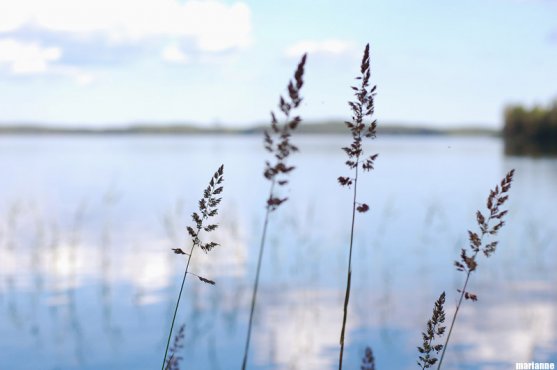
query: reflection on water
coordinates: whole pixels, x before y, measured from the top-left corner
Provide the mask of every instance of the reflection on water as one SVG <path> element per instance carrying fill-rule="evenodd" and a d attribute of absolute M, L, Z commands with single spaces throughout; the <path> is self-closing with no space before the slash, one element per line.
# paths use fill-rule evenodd
<path fill-rule="evenodd" d="M 159 367 L 185 261 L 170 252 L 188 242 L 184 228 L 212 169 L 224 161 L 227 173 L 217 241 L 222 245 L 207 255 L 200 251 L 194 256 L 192 270 L 217 282 L 215 287 L 189 280 L 177 322 L 186 324 L 183 366 L 189 369 L 228 369 L 240 367 L 257 246 L 263 213 L 266 185 L 261 175 L 263 153 L 259 137 L 129 138 L 6 138 L 0 138 L 0 166 L 3 170 L 0 194 L 0 369 L 150 369 Z M 380 155 L 374 175 L 362 182 L 362 198 L 370 200 L 371 211 L 358 220 L 345 368 L 358 369 L 366 346 L 372 346 L 378 369 L 415 369 L 416 347 L 438 292 L 446 289 L 448 311 L 453 311 L 462 277 L 451 265 L 466 239 L 466 229 L 474 227 L 474 210 L 483 207 L 487 191 L 512 167 L 518 171 L 511 193 L 509 225 L 502 231 L 500 247 L 492 258 L 481 260 L 469 288 L 478 294 L 480 302 L 464 304 L 446 359 L 447 369 L 509 369 L 518 361 L 557 361 L 557 274 L 552 261 L 557 260 L 557 223 L 553 222 L 557 193 L 557 159 L 504 157 L 502 144 L 495 139 L 421 138 L 380 138 L 376 143 Z M 302 152 L 297 156 L 288 205 L 273 215 L 255 322 L 253 369 L 334 369 L 337 359 L 349 230 L 350 198 L 335 182 L 343 167 L 341 148 L 346 138 L 329 136 L 298 138 Z"/>

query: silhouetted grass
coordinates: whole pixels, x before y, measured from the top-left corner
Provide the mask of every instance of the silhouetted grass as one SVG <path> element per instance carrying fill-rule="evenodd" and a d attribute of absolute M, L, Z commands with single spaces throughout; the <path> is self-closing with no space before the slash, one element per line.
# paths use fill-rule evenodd
<path fill-rule="evenodd" d="M 441 369 L 442 362 L 453 330 L 458 313 L 464 299 L 468 300 L 477 301 L 477 295 L 467 290 L 468 283 L 472 272 L 476 270 L 478 266 L 477 259 L 478 254 L 482 252 L 486 257 L 490 257 L 495 251 L 499 241 L 492 241 L 487 244 L 485 238 L 497 235 L 498 231 L 503 227 L 505 223 L 503 219 L 508 212 L 507 210 L 500 210 L 500 207 L 504 205 L 508 199 L 508 193 L 511 187 L 512 182 L 515 170 L 514 169 L 509 172 L 493 190 L 491 190 L 486 203 L 486 207 L 488 211 L 487 217 L 478 210 L 476 213 L 476 219 L 479 230 L 479 233 L 468 230 L 469 238 L 469 252 L 463 248 L 460 255 L 460 261 L 455 261 L 456 269 L 465 273 L 466 277 L 462 288 L 457 290 L 460 294 L 459 300 L 454 313 L 438 364 L 437 369 Z"/>
<path fill-rule="evenodd" d="M 289 81 L 288 88 L 288 101 L 280 95 L 279 102 L 279 108 L 284 117 L 284 123 L 280 125 L 273 111 L 271 114 L 271 129 L 264 132 L 264 139 L 265 149 L 273 155 L 273 163 L 267 161 L 265 165 L 264 177 L 270 181 L 269 195 L 266 204 L 266 211 L 259 251 L 256 274 L 252 293 L 251 306 L 243 359 L 242 369 L 245 370 L 247 366 L 254 312 L 255 308 L 258 289 L 262 258 L 266 240 L 266 235 L 270 213 L 278 208 L 288 198 L 282 198 L 276 194 L 275 186 L 285 186 L 288 182 L 286 177 L 295 167 L 287 165 L 287 160 L 291 153 L 298 151 L 298 148 L 290 142 L 291 132 L 295 130 L 301 121 L 299 116 L 291 116 L 293 110 L 299 107 L 302 100 L 300 95 L 300 91 L 303 85 L 303 77 L 306 58 L 306 54 L 304 54 L 299 63 L 294 75 L 294 80 Z"/>
<path fill-rule="evenodd" d="M 446 327 L 441 325 L 445 320 L 445 314 L 443 306 L 445 302 L 445 292 L 443 292 L 435 303 L 431 319 L 427 323 L 427 328 L 426 332 L 422 332 L 423 344 L 417 348 L 419 353 L 420 353 L 418 363 L 422 370 L 432 367 L 438 360 L 438 358 L 434 356 L 437 354 L 445 347 L 441 344 L 434 344 L 433 342 L 437 336 L 437 338 L 443 337 Z"/>
<path fill-rule="evenodd" d="M 362 143 L 364 137 L 372 140 L 376 134 L 376 120 L 372 120 L 367 126 L 363 120 L 373 117 L 374 109 L 374 98 L 376 86 L 370 87 L 370 80 L 371 72 L 370 63 L 369 44 L 367 44 L 364 51 L 360 69 L 361 75 L 355 78 L 361 82 L 359 86 L 352 86 L 356 100 L 349 103 L 352 113 L 352 121 L 345 122 L 351 132 L 353 140 L 352 144 L 348 147 L 342 148 L 348 157 L 346 164 L 353 173 L 352 177 L 339 177 L 338 180 L 341 185 L 349 187 L 353 185 L 353 194 L 351 228 L 349 248 L 349 254 L 343 316 L 340 341 L 339 370 L 342 369 L 346 323 L 350 293 L 352 268 L 352 256 L 356 211 L 363 213 L 369 211 L 369 206 L 365 203 L 359 203 L 357 200 L 357 187 L 360 165 L 363 171 L 371 171 L 378 154 L 374 154 L 366 158 L 364 156 L 364 151 Z"/>
<path fill-rule="evenodd" d="M 167 363 L 167 357 L 173 329 L 186 278 L 188 273 L 195 276 L 201 281 L 213 285 L 216 283 L 206 278 L 193 274 L 188 271 L 193 253 L 196 246 L 207 252 L 219 244 L 212 242 L 204 243 L 199 236 L 202 231 L 209 232 L 213 231 L 219 226 L 216 224 L 207 224 L 206 222 L 218 214 L 218 206 L 221 200 L 219 196 L 223 190 L 222 181 L 223 183 L 223 165 L 221 165 L 212 177 L 199 202 L 198 212 L 192 213 L 192 219 L 194 223 L 194 227 L 188 226 L 187 230 L 192 240 L 192 245 L 188 254 L 179 248 L 173 248 L 174 253 L 188 256 L 187 261 L 172 321 L 166 346 L 165 353 L 161 369 L 164 370 Z"/>

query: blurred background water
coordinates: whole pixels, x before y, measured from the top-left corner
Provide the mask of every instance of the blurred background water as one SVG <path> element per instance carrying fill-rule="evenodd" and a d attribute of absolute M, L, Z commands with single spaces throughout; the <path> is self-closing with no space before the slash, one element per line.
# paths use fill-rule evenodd
<path fill-rule="evenodd" d="M 170 249 L 190 245 L 185 229 L 211 175 L 222 162 L 225 167 L 225 186 L 216 239 L 221 245 L 207 254 L 196 250 L 192 271 L 217 282 L 214 287 L 188 278 L 177 322 L 186 325 L 183 368 L 212 370 L 240 368 L 252 285 L 268 187 L 262 175 L 265 156 L 260 136 L 98 136 L 0 137 L 0 369 L 156 369 L 162 361 L 167 333 L 185 262 L 183 256 L 174 255 Z M 445 360 L 448 369 L 511 369 L 515 362 L 557 361 L 557 221 L 557 158 L 505 157 L 501 140 L 493 138 L 421 137 L 379 137 L 371 150 L 380 153 L 375 170 L 362 178 L 359 198 L 371 206 L 369 213 L 358 215 L 357 222 L 345 369 L 358 369 L 366 345 L 373 348 L 378 369 L 416 369 L 417 349 L 435 300 L 443 290 L 447 291 L 447 317 L 451 317 L 464 276 L 452 266 L 467 241 L 467 230 L 475 228 L 475 210 L 483 210 L 489 190 L 513 167 L 517 171 L 510 195 L 508 224 L 500 233 L 501 243 L 493 257 L 480 259 L 478 271 L 472 275 L 470 290 L 478 294 L 479 302 L 465 302 Z M 272 215 L 256 315 L 251 360 L 251 369 L 335 369 L 337 358 L 347 264 L 352 192 L 337 185 L 336 177 L 347 175 L 340 147 L 349 144 L 349 136 L 306 136 L 295 139 L 302 151 L 291 160 L 297 167 L 284 194 L 290 200 Z"/>

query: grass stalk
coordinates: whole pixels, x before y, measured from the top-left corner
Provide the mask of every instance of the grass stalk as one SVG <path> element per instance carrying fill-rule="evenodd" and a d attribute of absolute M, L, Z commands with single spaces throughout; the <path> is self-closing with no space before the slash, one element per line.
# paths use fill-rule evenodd
<path fill-rule="evenodd" d="M 470 271 L 466 274 L 466 278 L 456 307 L 449 328 L 445 342 L 442 350 L 437 369 L 441 369 L 441 365 L 443 361 L 445 353 L 447 347 L 454 327 L 456 319 L 464 298 L 464 292 L 466 291 L 470 276 Z"/>
<path fill-rule="evenodd" d="M 291 153 L 298 151 L 297 147 L 290 143 L 291 132 L 301 123 L 301 118 L 298 116 L 291 117 L 292 110 L 299 107 L 302 100 L 299 94 L 303 84 L 303 77 L 306 58 L 305 53 L 299 62 L 295 72 L 293 80 L 289 81 L 288 88 L 288 97 L 286 99 L 281 96 L 279 100 L 279 108 L 284 117 L 284 124 L 279 124 L 274 113 L 271 111 L 271 129 L 264 132 L 264 139 L 265 149 L 272 154 L 275 160 L 273 164 L 267 161 L 264 172 L 264 177 L 270 181 L 270 186 L 269 193 L 266 204 L 266 210 L 259 250 L 256 272 L 252 293 L 249 318 L 242 365 L 242 370 L 247 369 L 252 329 L 257 297 L 263 255 L 266 242 L 266 238 L 270 214 L 288 199 L 286 198 L 281 198 L 275 194 L 276 185 L 283 186 L 288 183 L 286 176 L 295 168 L 292 166 L 288 166 L 286 161 Z"/>
<path fill-rule="evenodd" d="M 196 228 L 188 226 L 187 229 L 189 234 L 192 239 L 192 244 L 189 253 L 185 253 L 182 249 L 178 248 L 172 249 L 176 255 L 187 255 L 187 261 L 172 320 L 170 328 L 161 370 L 165 370 L 165 365 L 170 367 L 171 361 L 167 361 L 168 352 L 178 310 L 190 264 L 194 251 L 196 246 L 207 252 L 219 244 L 214 242 L 203 243 L 199 236 L 203 230 L 208 233 L 215 230 L 218 226 L 217 224 L 206 224 L 207 221 L 218 214 L 218 209 L 221 199 L 218 195 L 222 192 L 223 188 L 221 185 L 224 180 L 223 175 L 223 165 L 221 165 L 212 177 L 207 187 L 204 191 L 204 195 L 199 202 L 199 211 L 192 214 L 192 219 Z M 214 281 L 207 279 L 196 274 L 191 274 L 198 278 L 202 282 L 214 285 Z"/>
<path fill-rule="evenodd" d="M 351 288 L 352 260 L 356 211 L 363 213 L 369 210 L 368 204 L 357 202 L 357 187 L 359 175 L 359 167 L 361 166 L 363 171 L 371 171 L 378 154 L 374 154 L 363 160 L 364 154 L 362 142 L 364 137 L 371 139 L 375 138 L 376 132 L 376 121 L 374 120 L 367 125 L 364 123 L 364 119 L 373 117 L 374 109 L 374 99 L 376 86 L 370 87 L 370 78 L 371 74 L 370 61 L 369 44 L 367 44 L 364 51 L 360 69 L 361 75 L 355 79 L 361 81 L 360 86 L 351 86 L 355 93 L 356 100 L 349 103 L 352 113 L 352 121 L 344 122 L 352 133 L 353 143 L 348 147 L 342 148 L 348 157 L 346 164 L 348 168 L 354 171 L 353 177 L 339 177 L 338 180 L 341 186 L 353 186 L 352 214 L 347 275 L 347 279 L 343 309 L 343 317 L 340 337 L 339 370 L 342 370 L 345 339 L 346 321 L 347 323 L 349 301 Z"/>
<path fill-rule="evenodd" d="M 477 257 L 481 251 L 486 257 L 490 257 L 495 251 L 499 241 L 493 241 L 489 243 L 485 244 L 485 238 L 491 236 L 495 236 L 505 223 L 503 219 L 508 212 L 507 210 L 500 210 L 500 207 L 504 205 L 508 199 L 508 191 L 510 190 L 515 170 L 509 171 L 501 181 L 490 193 L 487 199 L 486 206 L 488 213 L 487 217 L 478 210 L 476 213 L 476 219 L 480 233 L 469 231 L 469 250 L 473 253 L 469 256 L 467 250 L 463 248 L 461 251 L 460 260 L 454 263 L 458 271 L 466 272 L 466 277 L 462 288 L 457 290 L 460 294 L 458 302 L 454 312 L 446 339 L 442 349 L 441 356 L 438 363 L 437 370 L 441 369 L 442 364 L 459 311 L 464 299 L 473 301 L 477 301 L 477 295 L 467 290 L 471 274 L 478 267 Z M 492 221 L 497 223 L 492 226 Z"/>
<path fill-rule="evenodd" d="M 351 265 L 353 246 L 354 230 L 356 211 L 357 184 L 358 176 L 358 167 L 356 167 L 354 179 L 353 200 L 352 212 L 351 229 L 350 239 L 349 254 L 347 274 L 347 283 L 345 291 L 345 297 L 343 309 L 343 317 L 340 340 L 340 345 L 341 345 L 339 357 L 339 369 L 342 369 L 344 346 L 345 331 L 347 318 L 348 308 L 351 286 L 351 278 L 352 270 Z M 359 156 L 357 159 L 359 160 Z"/>
<path fill-rule="evenodd" d="M 441 344 L 434 344 L 435 339 L 440 337 L 444 334 L 446 327 L 441 325 L 445 322 L 445 314 L 444 307 L 446 294 L 443 292 L 435 303 L 431 319 L 427 323 L 427 328 L 426 332 L 422 332 L 423 343 L 422 346 L 418 347 L 419 357 L 417 364 L 424 370 L 433 366 L 438 360 L 435 356 L 444 346 Z"/>
<path fill-rule="evenodd" d="M 167 359 L 168 352 L 176 319 L 177 313 L 182 295 L 183 290 L 188 272 L 191 259 L 195 245 L 194 243 L 190 250 L 188 257 L 186 266 L 181 284 L 180 290 L 178 296 L 174 311 L 170 329 L 165 350 L 165 353 L 161 370 L 165 370 L 168 366 Z"/>
<path fill-rule="evenodd" d="M 252 294 L 248 327 L 247 335 L 245 344 L 243 361 L 242 365 L 242 369 L 246 369 L 249 351 L 253 321 L 254 313 L 256 302 L 261 267 L 265 244 L 270 211 L 269 207 L 266 207 L 265 217 L 262 234 L 260 242 L 259 252 L 255 279 Z M 269 197 L 273 196 L 272 195 L 275 182 L 273 181 L 270 187 Z"/>

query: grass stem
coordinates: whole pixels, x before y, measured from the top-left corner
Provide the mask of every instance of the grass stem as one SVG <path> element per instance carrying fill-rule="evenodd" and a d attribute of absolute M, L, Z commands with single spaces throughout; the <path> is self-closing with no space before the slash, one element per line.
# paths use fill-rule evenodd
<path fill-rule="evenodd" d="M 287 159 L 291 153 L 298 151 L 297 147 L 290 142 L 291 135 L 302 120 L 299 116 L 291 116 L 292 111 L 300 106 L 302 99 L 300 93 L 303 83 L 304 68 L 307 56 L 305 53 L 299 62 L 293 78 L 288 84 L 288 95 L 286 99 L 280 95 L 279 108 L 284 116 L 284 123 L 280 125 L 273 111 L 271 114 L 271 126 L 269 131 L 264 131 L 264 146 L 267 152 L 273 154 L 274 162 L 266 161 L 263 176 L 270 181 L 269 195 L 266 202 L 266 212 L 260 244 L 256 273 L 252 294 L 249 320 L 242 364 L 242 370 L 247 369 L 252 328 L 255 311 L 262 262 L 270 213 L 278 208 L 288 198 L 282 198 L 275 194 L 275 186 L 284 186 L 289 183 L 286 177 L 295 167 L 287 165 Z"/>
<path fill-rule="evenodd" d="M 339 368 L 341 370 L 343 362 L 344 342 L 348 308 L 350 294 L 351 284 L 351 275 L 352 271 L 351 267 L 351 263 L 353 247 L 354 231 L 356 211 L 356 205 L 358 173 L 358 166 L 356 166 L 355 172 L 354 183 L 353 200 L 352 215 L 351 228 L 350 243 L 348 265 L 347 280 L 347 284 L 345 292 L 345 296 L 343 313 L 343 317 L 340 340 Z M 359 156 L 357 160 L 359 163 Z"/>
<path fill-rule="evenodd" d="M 207 187 L 204 191 L 203 196 L 199 202 L 199 212 L 193 212 L 192 219 L 195 225 L 195 229 L 189 226 L 187 228 L 188 233 L 192 239 L 192 245 L 189 254 L 179 248 L 173 249 L 174 253 L 180 255 L 187 255 L 187 261 L 171 324 L 161 369 L 162 370 L 171 366 L 171 360 L 167 361 L 168 352 L 178 310 L 189 269 L 190 264 L 195 247 L 197 246 L 207 252 L 219 244 L 214 242 L 203 243 L 199 236 L 202 230 L 208 233 L 215 230 L 219 226 L 216 224 L 206 224 L 205 222 L 218 214 L 218 206 L 222 198 L 219 197 L 223 190 L 222 182 L 224 181 L 223 175 L 224 167 L 222 164 L 213 175 Z M 195 274 L 198 279 L 203 282 L 211 285 L 215 285 L 215 282 Z"/>
<path fill-rule="evenodd" d="M 363 171 L 371 171 L 374 167 L 374 162 L 379 154 L 373 154 L 362 161 L 364 150 L 362 142 L 364 137 L 371 139 L 375 138 L 376 132 L 376 121 L 372 120 L 367 126 L 364 122 L 365 118 L 372 118 L 374 111 L 374 98 L 376 87 L 370 85 L 370 76 L 371 78 L 369 43 L 365 48 L 360 68 L 361 75 L 355 79 L 360 81 L 360 86 L 351 86 L 355 96 L 355 101 L 350 101 L 349 105 L 352 111 L 352 122 L 346 121 L 345 123 L 351 132 L 353 141 L 348 147 L 341 148 L 347 154 L 348 159 L 345 163 L 350 170 L 354 170 L 353 177 L 338 177 L 338 181 L 340 185 L 349 187 L 354 184 L 353 192 L 352 211 L 347 278 L 344 303 L 343 308 L 343 317 L 340 337 L 339 370 L 342 370 L 344 350 L 346 325 L 351 287 L 352 264 L 356 211 L 363 214 L 369 210 L 368 204 L 357 202 L 357 189 L 359 170 L 360 164 Z"/>
<path fill-rule="evenodd" d="M 269 218 L 271 210 L 270 206 L 266 206 L 266 211 L 259 251 L 258 260 L 255 279 L 252 294 L 250 313 L 247 336 L 246 338 L 244 354 L 242 366 L 242 370 L 245 370 L 247 366 L 252 327 L 258 289 L 259 284 L 259 280 L 263 254 L 266 240 L 266 236 Z M 269 198 L 272 198 L 272 196 L 275 184 L 275 180 L 273 180 L 270 187 Z"/>
<path fill-rule="evenodd" d="M 515 170 L 513 169 L 507 173 L 501 181 L 490 193 L 487 199 L 486 206 L 489 212 L 486 217 L 479 209 L 476 213 L 476 220 L 480 233 L 469 231 L 469 250 L 473 252 L 469 257 L 465 248 L 461 249 L 460 261 L 455 261 L 455 265 L 458 271 L 466 272 L 466 277 L 462 289 L 458 290 L 460 295 L 442 351 L 436 370 L 440 370 L 456 320 L 458 314 L 461 306 L 464 299 L 477 301 L 477 295 L 468 291 L 467 289 L 471 273 L 478 268 L 477 257 L 480 251 L 487 257 L 490 257 L 495 251 L 499 241 L 493 241 L 485 245 L 485 237 L 495 236 L 505 223 L 503 219 L 509 210 L 500 210 L 500 207 L 504 205 L 508 199 L 508 193 L 511 187 Z M 492 221 L 498 223 L 491 225 Z"/>
<path fill-rule="evenodd" d="M 190 250 L 185 270 L 182 281 L 181 286 L 176 304 L 170 329 L 168 338 L 166 346 L 165 353 L 162 365 L 161 370 L 165 370 L 165 366 L 169 348 L 172 336 L 173 329 L 174 327 L 178 309 L 186 279 L 188 272 L 189 267 L 195 244 L 193 244 Z"/>

